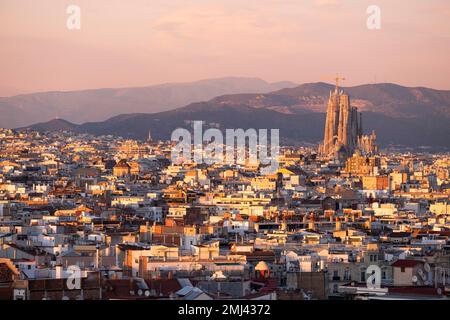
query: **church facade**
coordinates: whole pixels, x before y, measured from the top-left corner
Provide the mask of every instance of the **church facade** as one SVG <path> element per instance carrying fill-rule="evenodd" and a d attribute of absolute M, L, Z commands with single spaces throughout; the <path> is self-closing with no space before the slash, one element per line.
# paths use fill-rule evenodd
<path fill-rule="evenodd" d="M 356 107 L 350 106 L 350 97 L 336 84 L 335 90 L 330 92 L 329 100 L 328 101 L 323 143 L 319 147 L 319 154 L 323 157 L 332 160 L 344 160 L 349 157 L 357 150 L 364 154 L 372 154 L 377 152 L 378 148 L 376 144 L 376 136 L 374 132 L 370 135 L 363 135 L 362 126 L 362 118 Z"/>

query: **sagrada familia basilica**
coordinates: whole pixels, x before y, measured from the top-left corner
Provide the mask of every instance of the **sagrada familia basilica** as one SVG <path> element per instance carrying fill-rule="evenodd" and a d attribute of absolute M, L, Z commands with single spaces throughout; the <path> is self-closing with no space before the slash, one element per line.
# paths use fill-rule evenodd
<path fill-rule="evenodd" d="M 344 160 L 357 151 L 365 155 L 373 154 L 379 151 L 376 143 L 376 136 L 374 131 L 370 136 L 363 135 L 362 124 L 362 118 L 356 107 L 351 107 L 349 95 L 339 88 L 339 77 L 336 77 L 336 89 L 330 92 L 330 96 L 328 102 L 323 144 L 319 145 L 319 152 L 322 157 L 332 160 Z"/>

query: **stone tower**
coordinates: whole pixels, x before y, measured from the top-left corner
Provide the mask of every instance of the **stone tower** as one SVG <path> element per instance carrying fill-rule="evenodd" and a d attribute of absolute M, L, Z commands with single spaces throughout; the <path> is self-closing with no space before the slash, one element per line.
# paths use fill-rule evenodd
<path fill-rule="evenodd" d="M 352 155 L 356 149 L 360 149 L 365 153 L 372 153 L 376 151 L 375 142 L 376 136 L 374 133 L 370 136 L 362 136 L 362 118 L 356 107 L 351 107 L 350 98 L 344 91 L 339 88 L 338 78 L 336 78 L 336 88 L 330 92 L 327 109 L 323 144 L 318 148 L 321 156 L 331 159 L 338 159 L 343 160 Z"/>

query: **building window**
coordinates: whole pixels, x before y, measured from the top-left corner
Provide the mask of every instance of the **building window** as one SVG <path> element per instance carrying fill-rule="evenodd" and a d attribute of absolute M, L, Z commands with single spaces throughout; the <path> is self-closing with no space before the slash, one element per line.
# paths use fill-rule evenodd
<path fill-rule="evenodd" d="M 340 281 L 340 278 L 338 270 L 334 270 L 333 273 L 333 275 L 332 280 L 335 281 Z"/>
<path fill-rule="evenodd" d="M 384 269 L 382 272 L 382 279 L 385 280 L 386 278 L 386 272 Z"/>
<path fill-rule="evenodd" d="M 338 286 L 339 285 L 335 284 L 333 286 L 333 293 L 338 293 Z"/>
<path fill-rule="evenodd" d="M 365 282 L 366 281 L 365 276 L 366 271 L 365 273 L 365 271 L 361 271 L 360 276 L 360 280 L 361 282 Z"/>
<path fill-rule="evenodd" d="M 345 270 L 344 275 L 344 279 L 348 281 L 349 280 L 351 280 L 350 273 L 350 271 L 349 270 Z"/>
<path fill-rule="evenodd" d="M 404 273 L 405 271 L 405 267 L 401 267 L 401 272 Z"/>

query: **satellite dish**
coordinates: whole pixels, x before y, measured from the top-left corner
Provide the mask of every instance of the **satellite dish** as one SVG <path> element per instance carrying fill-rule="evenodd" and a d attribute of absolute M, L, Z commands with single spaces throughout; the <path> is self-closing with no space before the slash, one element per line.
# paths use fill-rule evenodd
<path fill-rule="evenodd" d="M 150 295 L 150 291 L 149 290 L 145 290 L 145 293 L 144 293 L 146 297 L 149 297 Z"/>
<path fill-rule="evenodd" d="M 134 290 L 130 290 L 130 295 L 135 295 L 135 291 Z"/>
<path fill-rule="evenodd" d="M 143 290 L 139 289 L 138 291 L 138 295 L 141 296 L 143 295 Z"/>
<path fill-rule="evenodd" d="M 426 272 L 430 272 L 431 270 L 431 268 L 429 264 L 427 263 L 424 264 L 424 269 Z"/>
<path fill-rule="evenodd" d="M 440 295 L 442 295 L 442 289 L 441 288 L 437 288 L 437 293 Z"/>
<path fill-rule="evenodd" d="M 418 281 L 418 277 L 414 275 L 412 278 L 412 282 L 415 283 L 419 282 Z"/>

